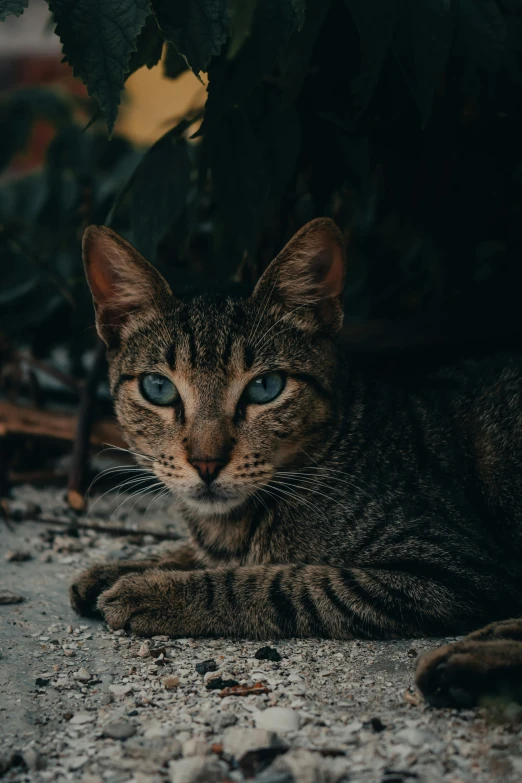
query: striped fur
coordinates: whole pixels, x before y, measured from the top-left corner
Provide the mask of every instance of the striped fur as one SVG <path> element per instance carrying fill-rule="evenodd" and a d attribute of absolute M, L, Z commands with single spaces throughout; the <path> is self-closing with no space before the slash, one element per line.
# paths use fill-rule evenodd
<path fill-rule="evenodd" d="M 388 638 L 466 633 L 486 623 L 522 614 L 522 476 L 522 363 L 519 357 L 496 357 L 480 362 L 467 361 L 442 371 L 395 378 L 362 368 L 335 340 L 342 321 L 343 250 L 341 236 L 330 220 L 318 220 L 304 228 L 270 266 L 249 299 L 217 294 L 176 299 L 143 259 L 118 238 L 118 277 L 125 277 L 125 301 L 143 285 L 147 296 L 121 326 L 112 322 L 109 342 L 102 312 L 111 308 L 111 301 L 101 303 L 93 285 L 100 334 L 108 341 L 111 383 L 117 415 L 132 450 L 178 500 L 191 534 L 190 546 L 163 561 L 101 565 L 84 573 L 71 588 L 72 603 L 80 613 L 101 612 L 111 626 L 144 635 L 321 636 L 335 638 Z M 246 405 L 241 394 L 249 380 L 270 371 L 283 371 L 287 383 L 281 395 L 267 405 Z M 139 378 L 149 372 L 164 374 L 177 385 L 182 402 L 171 407 L 151 406 L 140 393 Z M 86 264 L 88 276 L 115 280 L 110 271 L 113 255 L 105 251 L 109 232 L 91 229 Z M 207 455 L 225 464 L 217 479 L 208 490 L 189 461 L 194 455 Z M 428 696 L 435 689 L 433 673 L 441 664 L 436 655 L 422 663 L 418 681 Z"/>

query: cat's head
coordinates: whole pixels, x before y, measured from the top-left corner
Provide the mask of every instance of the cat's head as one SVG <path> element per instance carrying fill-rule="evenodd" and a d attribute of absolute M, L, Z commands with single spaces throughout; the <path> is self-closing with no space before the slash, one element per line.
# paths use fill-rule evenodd
<path fill-rule="evenodd" d="M 336 424 L 337 370 L 334 339 L 342 325 L 342 295 L 345 263 L 342 237 L 334 222 L 319 218 L 302 228 L 268 267 L 249 298 L 243 299 L 214 294 L 182 299 L 174 296 L 164 278 L 129 244 L 107 227 L 89 227 L 84 234 L 84 262 L 95 305 L 97 331 L 107 345 L 111 388 L 119 423 L 131 448 L 143 456 L 138 459 L 190 509 L 204 515 L 226 514 L 256 496 L 262 503 L 287 496 L 304 480 L 297 470 L 304 464 L 314 464 L 323 451 Z"/>

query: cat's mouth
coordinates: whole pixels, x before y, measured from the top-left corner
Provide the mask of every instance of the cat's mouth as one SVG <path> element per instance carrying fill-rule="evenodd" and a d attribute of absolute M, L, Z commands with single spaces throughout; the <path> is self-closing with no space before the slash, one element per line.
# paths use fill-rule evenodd
<path fill-rule="evenodd" d="M 192 488 L 185 498 L 187 504 L 201 513 L 214 514 L 218 513 L 223 514 L 240 505 L 245 501 L 244 493 L 240 494 L 237 491 L 213 484 L 209 486 L 202 484 Z"/>

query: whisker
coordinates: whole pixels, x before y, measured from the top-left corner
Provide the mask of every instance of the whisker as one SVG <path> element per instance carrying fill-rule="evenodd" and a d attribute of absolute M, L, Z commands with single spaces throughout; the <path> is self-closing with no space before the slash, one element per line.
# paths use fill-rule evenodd
<path fill-rule="evenodd" d="M 133 451 L 129 449 L 106 443 L 104 449 L 99 453 L 104 453 L 105 451 L 114 450 L 130 454 L 133 456 L 137 457 L 154 462 L 155 458 L 148 455 L 142 454 L 138 452 Z"/>

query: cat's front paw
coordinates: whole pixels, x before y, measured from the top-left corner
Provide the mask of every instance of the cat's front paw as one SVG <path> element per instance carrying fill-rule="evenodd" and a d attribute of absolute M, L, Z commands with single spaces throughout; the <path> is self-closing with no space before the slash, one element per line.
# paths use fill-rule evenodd
<path fill-rule="evenodd" d="M 180 619 L 182 611 L 181 601 L 182 583 L 178 585 L 175 576 L 154 568 L 140 575 L 135 574 L 121 577 L 113 586 L 102 593 L 97 602 L 98 609 L 113 630 L 123 629 L 139 636 L 148 637 L 158 635 L 182 635 Z"/>
<path fill-rule="evenodd" d="M 470 708 L 491 700 L 522 701 L 522 642 L 498 641 L 487 642 L 470 640 L 461 642 L 446 646 L 428 653 L 420 659 L 416 674 L 416 684 L 430 705 L 438 707 Z"/>
<path fill-rule="evenodd" d="M 114 563 L 102 563 L 94 565 L 84 571 L 74 580 L 69 589 L 69 594 L 71 606 L 78 614 L 88 617 L 101 616 L 96 603 L 100 595 L 119 580 L 123 575 L 133 572 L 141 572 L 147 568 L 151 568 L 155 564 L 150 561 L 121 561 Z"/>

